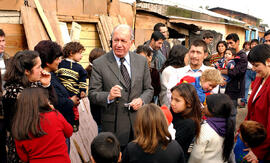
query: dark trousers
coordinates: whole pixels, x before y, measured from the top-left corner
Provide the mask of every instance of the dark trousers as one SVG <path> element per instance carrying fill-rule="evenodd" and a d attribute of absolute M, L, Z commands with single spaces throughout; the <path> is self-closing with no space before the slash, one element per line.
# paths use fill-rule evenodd
<path fill-rule="evenodd" d="M 0 119 L 0 163 L 6 163 L 7 161 L 7 154 L 5 146 L 6 142 L 6 132 L 4 126 L 4 120 L 2 119 Z"/>

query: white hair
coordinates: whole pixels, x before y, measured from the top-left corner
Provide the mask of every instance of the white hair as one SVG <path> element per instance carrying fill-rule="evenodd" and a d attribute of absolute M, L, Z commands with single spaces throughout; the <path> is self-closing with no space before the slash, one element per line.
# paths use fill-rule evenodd
<path fill-rule="evenodd" d="M 134 31 L 133 30 L 129 25 L 125 24 L 120 24 L 116 26 L 113 30 L 112 35 L 111 33 L 111 38 L 113 38 L 114 32 L 117 30 L 121 28 L 128 29 L 130 32 L 130 36 L 131 36 L 130 40 L 134 40 Z"/>

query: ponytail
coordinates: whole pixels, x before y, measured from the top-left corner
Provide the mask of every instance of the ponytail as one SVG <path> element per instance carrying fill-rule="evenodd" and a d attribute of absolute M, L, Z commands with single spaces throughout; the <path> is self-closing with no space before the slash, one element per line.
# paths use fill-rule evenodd
<path fill-rule="evenodd" d="M 234 142 L 234 138 L 235 124 L 231 117 L 228 117 L 226 121 L 226 133 L 224 138 L 223 147 L 223 159 L 226 163 L 229 159 L 230 155 L 233 148 Z"/>

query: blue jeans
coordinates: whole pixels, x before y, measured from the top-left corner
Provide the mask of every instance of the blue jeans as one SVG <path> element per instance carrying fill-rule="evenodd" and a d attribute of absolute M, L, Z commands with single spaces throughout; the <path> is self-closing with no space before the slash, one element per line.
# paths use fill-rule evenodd
<path fill-rule="evenodd" d="M 249 69 L 246 70 L 245 79 L 245 97 L 240 100 L 245 103 L 246 105 L 247 103 L 247 101 L 249 89 L 251 82 L 255 79 L 256 75 L 256 72 Z"/>

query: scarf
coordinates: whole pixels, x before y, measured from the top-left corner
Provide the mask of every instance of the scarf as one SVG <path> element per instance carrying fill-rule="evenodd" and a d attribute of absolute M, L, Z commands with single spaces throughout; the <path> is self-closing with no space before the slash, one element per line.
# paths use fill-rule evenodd
<path fill-rule="evenodd" d="M 225 118 L 209 117 L 208 117 L 206 121 L 207 121 L 207 122 L 210 126 L 212 128 L 216 131 L 217 134 L 223 137 L 225 137 L 226 131 L 226 120 Z"/>

